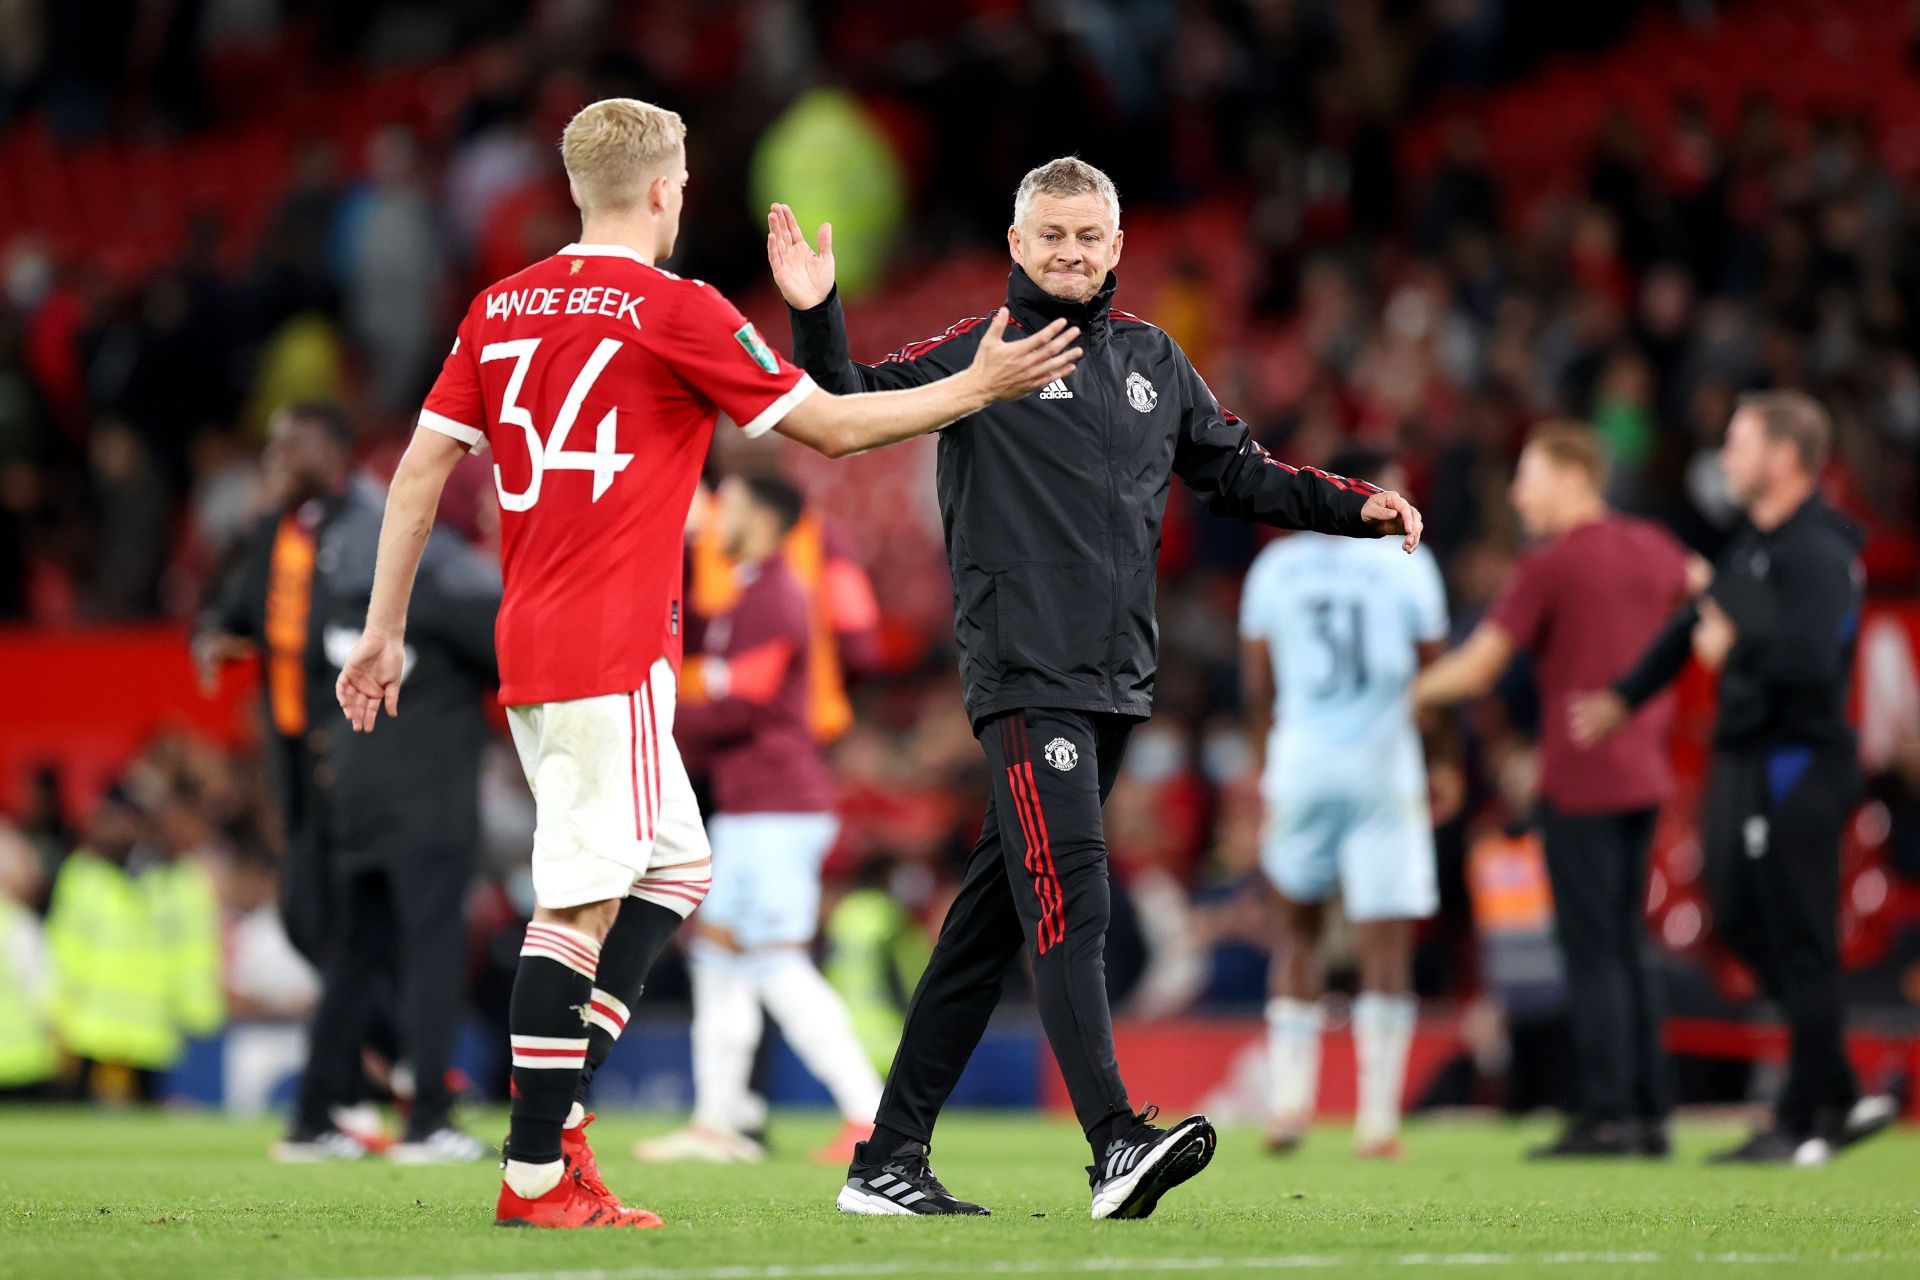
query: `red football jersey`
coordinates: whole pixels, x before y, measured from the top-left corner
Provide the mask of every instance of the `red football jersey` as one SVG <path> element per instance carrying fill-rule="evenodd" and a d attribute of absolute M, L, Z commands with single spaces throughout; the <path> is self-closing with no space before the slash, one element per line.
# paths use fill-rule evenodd
<path fill-rule="evenodd" d="M 575 244 L 484 290 L 471 304 L 419 421 L 476 449 L 489 442 L 501 511 L 504 596 L 496 624 L 502 702 L 513 706 L 637 690 L 658 657 L 679 664 L 683 615 L 681 587 L 685 519 L 718 416 L 756 437 L 770 429 L 814 389 L 813 381 L 766 346 L 752 326 L 715 289 L 650 266 L 625 247 Z"/>

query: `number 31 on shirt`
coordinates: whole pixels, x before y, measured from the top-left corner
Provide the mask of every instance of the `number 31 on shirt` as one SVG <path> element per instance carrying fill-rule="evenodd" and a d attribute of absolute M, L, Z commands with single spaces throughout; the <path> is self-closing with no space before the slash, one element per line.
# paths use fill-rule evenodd
<path fill-rule="evenodd" d="M 623 344 L 616 338 L 603 338 L 574 379 L 549 434 L 544 437 L 529 412 L 518 400 L 525 378 L 542 340 L 538 338 L 525 338 L 487 344 L 480 354 L 480 364 L 511 358 L 515 363 L 507 382 L 498 421 L 504 425 L 518 425 L 525 434 L 531 467 L 527 488 L 517 493 L 507 490 L 498 462 L 492 468 L 500 503 L 504 510 L 524 513 L 539 501 L 545 474 L 549 471 L 578 470 L 593 474 L 592 500 L 597 502 L 609 488 L 615 475 L 625 470 L 635 455 L 616 451 L 617 408 L 609 407 L 595 428 L 595 447 L 591 452 L 567 449 L 567 442 L 583 404 L 599 376 Z"/>

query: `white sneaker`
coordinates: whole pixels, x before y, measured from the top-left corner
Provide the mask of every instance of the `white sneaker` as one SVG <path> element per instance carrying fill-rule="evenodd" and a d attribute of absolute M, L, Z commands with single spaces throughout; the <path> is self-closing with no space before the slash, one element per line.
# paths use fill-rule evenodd
<path fill-rule="evenodd" d="M 379 1108 L 370 1103 L 363 1102 L 352 1106 L 335 1106 L 330 1109 L 329 1118 L 336 1129 L 358 1142 L 368 1153 L 377 1154 L 385 1152 L 393 1143 L 393 1139 L 386 1129 L 384 1119 Z"/>
<path fill-rule="evenodd" d="M 289 1137 L 273 1144 L 270 1149 L 271 1158 L 279 1164 L 310 1164 L 359 1160 L 370 1154 L 368 1148 L 349 1135 L 336 1129 L 330 1129 L 308 1137 Z"/>
<path fill-rule="evenodd" d="M 694 1162 L 722 1164 L 763 1162 L 767 1153 L 762 1145 L 744 1136 L 722 1132 L 697 1125 L 691 1125 L 660 1137 L 639 1141 L 634 1148 L 634 1157 L 643 1163 Z"/>
<path fill-rule="evenodd" d="M 1853 1106 L 1844 1120 L 1836 1147 L 1843 1149 L 1880 1133 L 1898 1119 L 1899 1101 L 1890 1094 L 1875 1094 L 1861 1097 Z"/>
<path fill-rule="evenodd" d="M 1811 1169 L 1823 1168 L 1832 1160 L 1833 1148 L 1827 1140 L 1815 1137 L 1804 1140 L 1796 1147 L 1793 1157 L 1793 1163 L 1796 1168 Z"/>
<path fill-rule="evenodd" d="M 467 1133 L 450 1126 L 436 1130 L 423 1139 L 402 1141 L 393 1145 L 387 1152 L 387 1158 L 398 1165 L 431 1165 L 476 1163 L 486 1160 L 494 1154 L 485 1144 Z"/>

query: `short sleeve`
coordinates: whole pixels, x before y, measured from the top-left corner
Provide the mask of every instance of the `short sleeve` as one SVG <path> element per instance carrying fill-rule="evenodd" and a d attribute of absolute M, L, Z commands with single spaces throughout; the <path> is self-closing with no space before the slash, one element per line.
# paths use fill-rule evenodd
<path fill-rule="evenodd" d="M 1506 634 L 1516 649 L 1527 651 L 1536 649 L 1544 631 L 1548 599 L 1548 584 L 1551 578 L 1541 552 L 1521 557 L 1486 617 Z"/>
<path fill-rule="evenodd" d="M 485 416 L 477 361 L 470 338 L 471 315 L 464 322 L 419 415 L 419 425 L 451 437 L 467 445 L 470 451 L 477 451 L 485 440 Z"/>
<path fill-rule="evenodd" d="M 1685 546 L 1663 528 L 1653 525 L 1654 539 L 1660 552 L 1661 570 L 1667 582 L 1671 600 L 1677 603 L 1685 600 L 1689 597 L 1688 563 L 1689 553 Z"/>
<path fill-rule="evenodd" d="M 690 280 L 683 285 L 684 300 L 660 337 L 660 353 L 676 374 L 751 439 L 769 431 L 816 388 L 812 379 L 767 345 L 757 331 L 716 289 Z"/>
<path fill-rule="evenodd" d="M 1448 634 L 1449 622 L 1444 582 L 1435 557 L 1422 545 L 1408 558 L 1407 571 L 1410 581 L 1409 603 L 1412 613 L 1413 635 L 1422 643 L 1444 640 Z"/>
<path fill-rule="evenodd" d="M 1243 583 L 1239 612 L 1239 634 L 1242 640 L 1260 640 L 1270 638 L 1268 622 L 1271 582 L 1276 569 L 1275 554 L 1280 544 L 1274 543 L 1257 556 Z"/>

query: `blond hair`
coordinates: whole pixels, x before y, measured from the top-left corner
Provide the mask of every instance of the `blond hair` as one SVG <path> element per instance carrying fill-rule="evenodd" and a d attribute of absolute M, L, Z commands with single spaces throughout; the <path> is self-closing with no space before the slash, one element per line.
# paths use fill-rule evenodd
<path fill-rule="evenodd" d="M 1605 450 L 1595 432 L 1585 424 L 1566 420 L 1548 420 L 1535 425 L 1525 441 L 1525 448 L 1536 449 L 1558 466 L 1580 470 L 1596 491 L 1604 491 L 1608 477 L 1608 462 Z"/>
<path fill-rule="evenodd" d="M 1024 176 L 1016 191 L 1013 218 L 1015 227 L 1023 226 L 1033 195 L 1040 194 L 1067 197 L 1095 192 L 1105 200 L 1115 227 L 1119 225 L 1120 209 L 1116 186 L 1103 171 L 1077 157 L 1070 156 L 1059 158 L 1033 169 Z"/>
<path fill-rule="evenodd" d="M 630 98 L 608 98 L 587 105 L 570 120 L 563 133 L 560 147 L 565 168 L 582 210 L 615 210 L 631 207 L 642 198 L 649 183 L 662 174 L 666 165 L 681 152 L 687 130 L 679 114 L 656 105 Z"/>

